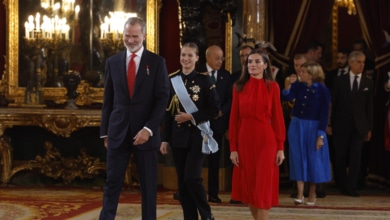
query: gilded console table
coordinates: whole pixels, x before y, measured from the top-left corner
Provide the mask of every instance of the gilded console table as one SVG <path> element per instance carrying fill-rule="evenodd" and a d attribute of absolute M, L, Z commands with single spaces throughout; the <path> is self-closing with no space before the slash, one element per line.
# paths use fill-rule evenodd
<path fill-rule="evenodd" d="M 83 127 L 100 127 L 101 110 L 90 110 L 82 109 L 74 110 L 56 109 L 34 108 L 0 108 L 0 148 L 2 172 L 1 181 L 3 184 L 7 184 L 15 173 L 24 170 L 31 170 L 37 168 L 46 175 L 56 178 L 61 177 L 66 182 L 70 182 L 76 177 L 89 178 L 97 174 L 99 170 L 105 169 L 105 163 L 99 161 L 99 159 L 88 156 L 85 152 L 81 151 L 81 154 L 76 158 L 62 158 L 58 151 L 52 146 L 50 142 L 45 143 L 46 154 L 42 156 L 37 155 L 35 160 L 25 161 L 14 165 L 12 147 L 10 138 L 4 135 L 5 129 L 15 126 L 38 126 L 46 129 L 56 135 L 66 137 L 70 137 L 71 133 Z"/>

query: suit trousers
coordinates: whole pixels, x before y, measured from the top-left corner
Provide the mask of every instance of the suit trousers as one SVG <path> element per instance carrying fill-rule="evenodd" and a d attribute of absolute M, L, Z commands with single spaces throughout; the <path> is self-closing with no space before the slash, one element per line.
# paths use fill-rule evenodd
<path fill-rule="evenodd" d="M 201 151 L 200 143 L 197 141 L 191 141 L 189 148 L 176 148 L 172 147 L 172 151 L 178 178 L 178 189 L 180 196 L 180 202 L 183 210 L 184 220 L 198 220 L 198 211 L 202 219 L 211 219 L 211 209 L 208 203 L 206 198 L 206 194 L 201 176 L 203 163 L 205 156 Z"/>
<path fill-rule="evenodd" d="M 217 141 L 218 145 L 218 151 L 214 153 L 208 155 L 208 195 L 212 197 L 217 198 L 218 197 L 219 189 L 219 178 L 220 158 L 224 135 L 222 134 L 214 134 L 213 136 L 216 141 Z"/>
<path fill-rule="evenodd" d="M 335 178 L 342 189 L 356 190 L 360 172 L 361 161 L 362 153 L 362 149 L 364 142 L 364 136 L 354 131 L 347 134 L 333 134 L 335 149 L 335 159 L 334 157 L 335 165 Z"/>
<path fill-rule="evenodd" d="M 142 202 L 142 220 L 152 220 L 156 219 L 157 187 L 158 150 L 158 148 L 150 150 L 139 150 L 138 147 L 127 145 L 126 147 L 122 146 L 117 149 L 112 149 L 108 148 L 107 155 L 107 179 L 104 187 L 103 200 L 103 207 L 101 211 L 99 219 L 102 220 L 114 220 L 116 215 L 120 194 L 123 186 L 126 169 L 131 155 L 133 152 L 140 179 Z"/>

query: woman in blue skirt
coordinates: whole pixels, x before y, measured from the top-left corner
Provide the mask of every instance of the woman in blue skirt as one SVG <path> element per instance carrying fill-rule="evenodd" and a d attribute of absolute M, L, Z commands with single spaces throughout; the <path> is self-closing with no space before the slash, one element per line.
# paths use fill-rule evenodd
<path fill-rule="evenodd" d="M 330 93 L 328 89 L 324 84 L 324 73 L 320 65 L 315 62 L 309 61 L 302 65 L 301 72 L 297 74 L 301 77 L 299 82 L 291 83 L 288 76 L 285 81 L 285 88 L 282 93 L 284 100 L 289 101 L 296 99 L 292 112 L 292 118 L 289 126 L 288 133 L 289 146 L 290 180 L 297 181 L 297 198 L 293 200 L 295 204 L 315 205 L 316 196 L 315 189 L 317 183 L 327 182 L 331 180 L 328 144 L 326 137 L 326 129 L 328 124 L 328 120 L 330 107 Z M 304 202 L 304 182 L 309 182 L 309 197 L 307 202 Z"/>

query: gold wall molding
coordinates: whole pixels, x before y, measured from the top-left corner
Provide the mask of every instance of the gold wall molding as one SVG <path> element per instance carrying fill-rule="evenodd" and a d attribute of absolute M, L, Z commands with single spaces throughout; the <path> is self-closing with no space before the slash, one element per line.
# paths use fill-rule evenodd
<path fill-rule="evenodd" d="M 232 51 L 233 50 L 232 45 L 233 40 L 232 33 L 233 33 L 232 20 L 230 16 L 230 14 L 228 14 L 228 21 L 226 22 L 225 39 L 225 69 L 232 73 L 232 58 L 233 60 Z"/>

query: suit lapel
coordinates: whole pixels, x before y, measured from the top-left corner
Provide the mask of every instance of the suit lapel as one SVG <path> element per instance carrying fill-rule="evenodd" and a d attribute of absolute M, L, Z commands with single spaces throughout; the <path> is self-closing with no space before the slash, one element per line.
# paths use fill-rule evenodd
<path fill-rule="evenodd" d="M 364 74 L 362 74 L 359 86 L 358 91 L 359 92 L 363 91 L 365 88 L 369 88 L 367 86 L 367 79 L 362 75 Z"/>
<path fill-rule="evenodd" d="M 121 59 L 121 63 L 125 64 L 123 65 L 118 65 L 118 68 L 123 69 L 118 72 L 124 74 L 118 74 L 119 79 L 120 77 L 120 82 L 123 82 L 124 87 L 125 85 L 126 91 L 130 91 L 129 90 L 128 86 L 127 71 L 127 65 L 128 65 L 126 61 L 126 57 L 127 53 L 126 50 L 122 52 Z M 130 99 L 130 94 L 127 92 L 127 93 Z"/>
<path fill-rule="evenodd" d="M 350 78 L 349 73 L 342 76 L 338 76 L 340 77 L 343 77 L 344 82 L 345 80 L 344 84 L 346 85 L 345 88 L 345 89 L 348 95 L 349 94 L 351 97 L 352 95 L 352 89 L 351 89 L 352 87 Z"/>
<path fill-rule="evenodd" d="M 152 64 L 150 63 L 149 62 L 149 54 L 147 50 L 145 48 L 142 54 L 140 62 L 136 76 L 136 78 L 134 90 L 134 94 L 136 94 L 145 79 L 152 73 L 150 69 Z"/>

